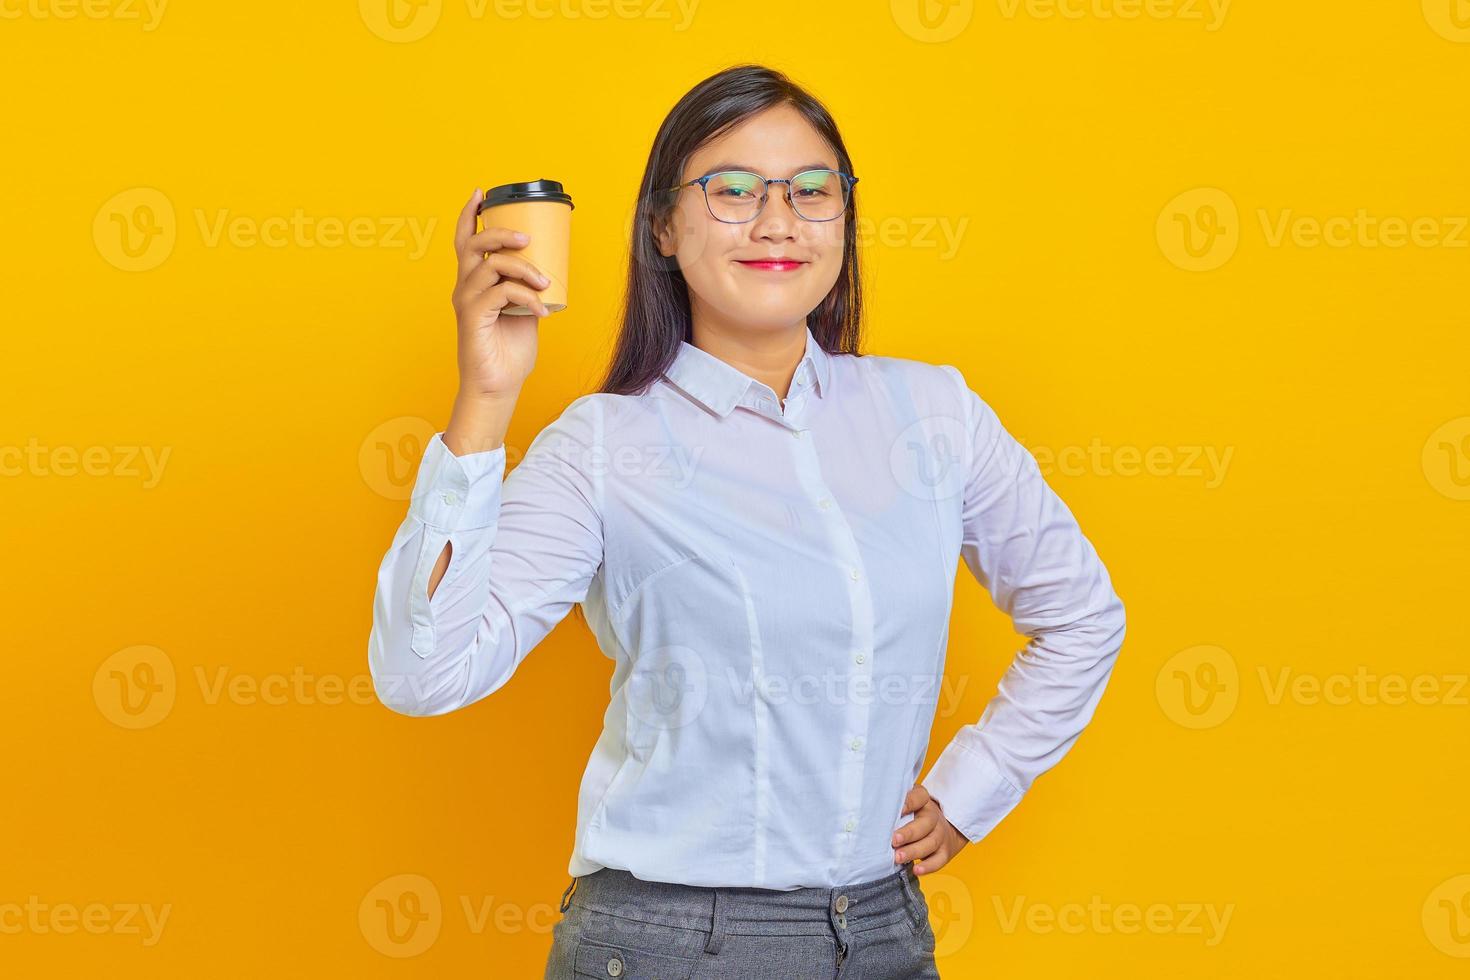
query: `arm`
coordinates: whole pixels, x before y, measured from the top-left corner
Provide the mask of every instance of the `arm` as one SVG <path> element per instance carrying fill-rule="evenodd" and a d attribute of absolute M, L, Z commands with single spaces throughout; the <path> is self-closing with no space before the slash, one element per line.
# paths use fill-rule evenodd
<path fill-rule="evenodd" d="M 401 714 L 420 716 L 444 714 L 479 700 L 505 685 L 523 659 L 585 595 L 602 561 L 602 524 L 598 502 L 601 485 L 587 459 L 601 437 L 600 401 L 584 395 L 535 438 L 521 463 L 505 477 L 506 446 L 456 456 L 445 443 L 453 434 L 434 435 L 421 461 L 409 510 L 379 568 L 369 643 L 369 665 L 379 700 Z M 431 592 L 430 581 L 440 565 L 443 575 Z"/>
<path fill-rule="evenodd" d="M 981 840 L 1015 807 L 1035 779 L 1063 758 L 1092 716 L 1108 680 L 1125 632 L 1124 608 L 1102 563 L 1067 507 L 1045 481 L 1033 456 L 1004 429 L 994 411 L 969 387 L 956 367 L 941 365 L 960 388 L 968 434 L 961 553 L 966 566 L 1028 641 L 1008 668 L 978 722 L 962 727 L 943 751 L 922 783 L 953 825 L 971 842 Z"/>

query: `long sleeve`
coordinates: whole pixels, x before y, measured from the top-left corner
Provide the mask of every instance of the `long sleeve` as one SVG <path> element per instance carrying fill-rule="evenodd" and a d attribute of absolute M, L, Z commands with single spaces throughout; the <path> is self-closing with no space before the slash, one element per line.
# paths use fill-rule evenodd
<path fill-rule="evenodd" d="M 482 699 L 505 684 L 525 657 L 584 598 L 604 556 L 599 477 L 589 462 L 601 436 L 600 402 L 584 395 L 537 435 L 520 464 L 505 476 L 506 447 L 456 457 L 435 433 L 421 459 L 409 508 L 378 570 L 368 662 L 378 699 L 398 713 L 417 716 L 440 715 Z M 431 600 L 427 596 L 429 576 L 447 541 L 451 544 L 451 561 Z"/>
<path fill-rule="evenodd" d="M 995 413 L 968 385 L 957 367 L 942 365 L 961 388 L 967 429 L 961 553 L 966 566 L 1029 641 L 1010 664 L 978 722 L 964 726 L 942 752 L 922 782 L 950 822 L 971 841 L 981 840 L 1017 805 L 1034 780 L 1061 760 L 1092 717 L 1110 676 L 1125 633 L 1125 612 L 1102 562 L 1065 504 L 1046 483 L 1033 456 L 1005 430 Z"/>

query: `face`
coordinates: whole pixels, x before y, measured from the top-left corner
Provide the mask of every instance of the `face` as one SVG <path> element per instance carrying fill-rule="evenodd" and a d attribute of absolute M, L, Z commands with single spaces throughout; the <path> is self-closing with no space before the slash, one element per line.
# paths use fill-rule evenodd
<path fill-rule="evenodd" d="M 843 268 L 845 216 L 826 221 L 807 221 L 793 212 L 784 184 L 772 184 L 766 205 L 752 221 L 731 224 L 712 217 L 698 184 L 680 190 L 673 214 L 657 235 L 661 254 L 676 257 L 688 285 L 693 320 L 730 329 L 782 329 L 805 322 L 807 316 L 830 292 Z M 817 168 L 840 169 L 835 155 L 815 129 L 791 106 L 783 105 L 760 112 L 696 151 L 686 164 L 680 183 L 721 170 L 742 170 L 772 178 L 791 178 L 800 171 Z M 797 261 L 794 269 L 764 269 L 744 263 L 773 257 Z"/>

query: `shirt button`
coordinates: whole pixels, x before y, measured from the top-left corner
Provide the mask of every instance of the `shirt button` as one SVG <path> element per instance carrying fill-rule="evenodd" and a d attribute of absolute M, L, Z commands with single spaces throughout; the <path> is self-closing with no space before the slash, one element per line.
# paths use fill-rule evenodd
<path fill-rule="evenodd" d="M 851 832 L 855 829 L 856 823 L 855 819 L 849 818 L 845 825 L 845 829 L 847 832 Z"/>
<path fill-rule="evenodd" d="M 803 434 L 803 430 L 797 429 L 790 430 L 793 437 L 798 439 L 802 438 Z"/>
<path fill-rule="evenodd" d="M 855 657 L 855 663 L 861 664 L 865 662 L 866 658 L 863 653 L 858 653 Z"/>
<path fill-rule="evenodd" d="M 623 962 L 619 959 L 615 957 L 608 961 L 606 968 L 608 975 L 612 977 L 618 977 L 622 975 L 623 971 Z"/>
<path fill-rule="evenodd" d="M 818 503 L 819 507 L 824 510 L 829 508 L 832 502 L 830 498 L 822 498 Z"/>
<path fill-rule="evenodd" d="M 860 737 L 855 737 L 851 742 L 851 748 L 855 751 L 860 749 L 862 741 Z"/>
<path fill-rule="evenodd" d="M 451 492 L 446 492 L 442 494 L 442 499 L 444 503 L 452 506 L 457 503 L 457 498 L 455 494 Z"/>
<path fill-rule="evenodd" d="M 851 569 L 850 574 L 851 578 L 855 581 L 859 580 L 860 576 L 860 572 L 856 569 Z"/>

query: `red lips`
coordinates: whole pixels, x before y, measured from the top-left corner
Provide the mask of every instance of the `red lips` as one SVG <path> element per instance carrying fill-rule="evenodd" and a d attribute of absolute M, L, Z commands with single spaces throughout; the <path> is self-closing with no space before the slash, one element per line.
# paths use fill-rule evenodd
<path fill-rule="evenodd" d="M 788 271 L 797 269 L 805 263 L 792 260 L 737 260 L 741 264 L 751 268 L 772 271 Z"/>

